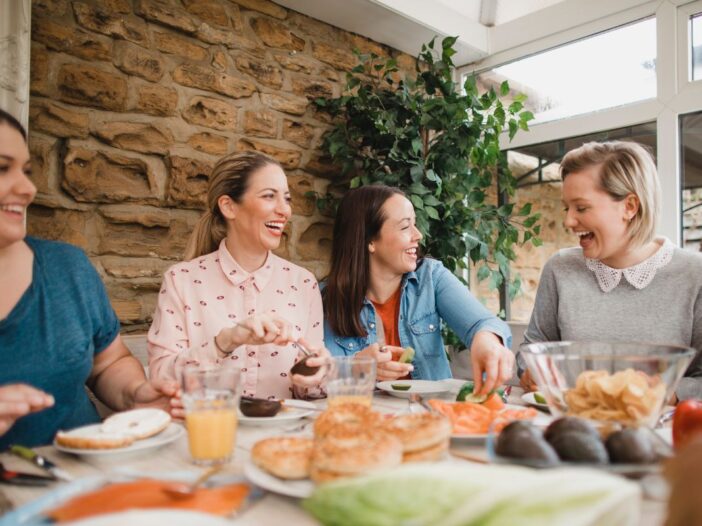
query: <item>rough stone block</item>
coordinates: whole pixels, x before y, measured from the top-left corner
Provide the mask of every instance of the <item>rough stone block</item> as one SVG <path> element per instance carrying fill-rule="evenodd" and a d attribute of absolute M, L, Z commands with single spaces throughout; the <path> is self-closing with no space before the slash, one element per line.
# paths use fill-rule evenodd
<path fill-rule="evenodd" d="M 90 106 L 115 111 L 122 111 L 125 107 L 127 92 L 127 83 L 124 78 L 89 66 L 77 64 L 66 64 L 60 68 L 58 75 L 58 86 L 60 99 L 73 104 Z"/>
<path fill-rule="evenodd" d="M 166 128 L 157 124 L 132 122 L 121 122 L 103 122 L 98 124 L 93 132 L 99 139 L 116 148 L 154 154 L 165 155 L 174 142 L 173 134 Z"/>
<path fill-rule="evenodd" d="M 314 183 L 311 177 L 307 175 L 288 175 L 288 182 L 291 193 L 292 200 L 293 214 L 298 215 L 309 216 L 313 215 L 316 209 L 316 201 L 314 197 L 307 196 L 306 193 L 314 191 Z"/>
<path fill-rule="evenodd" d="M 316 61 L 304 55 L 298 54 L 294 52 L 274 52 L 273 55 L 274 59 L 284 68 L 289 70 L 306 74 L 311 74 L 315 72 L 319 69 L 319 63 Z"/>
<path fill-rule="evenodd" d="M 189 123 L 204 126 L 215 129 L 232 131 L 236 125 L 236 116 L 237 108 L 228 103 L 217 99 L 207 97 L 195 96 L 189 102 L 187 107 L 182 113 L 184 119 Z"/>
<path fill-rule="evenodd" d="M 45 136 L 32 132 L 29 139 L 29 148 L 32 161 L 32 167 L 33 171 L 32 180 L 40 193 L 52 193 L 53 189 L 53 182 L 57 176 L 58 170 L 58 140 L 52 137 Z"/>
<path fill-rule="evenodd" d="M 283 23 L 268 18 L 260 17 L 252 20 L 251 24 L 254 31 L 261 40 L 269 47 L 287 49 L 297 51 L 303 51 L 305 44 L 305 40 L 291 32 L 289 28 Z"/>
<path fill-rule="evenodd" d="M 219 26 L 230 28 L 230 22 L 228 13 L 222 3 L 216 0 L 184 0 L 183 3 L 187 12 L 199 18 L 210 25 Z"/>
<path fill-rule="evenodd" d="M 85 250 L 89 250 L 88 232 L 87 224 L 90 213 L 86 212 L 46 207 L 34 203 L 28 210 L 28 234 L 50 240 L 58 240 L 72 244 Z"/>
<path fill-rule="evenodd" d="M 30 108 L 30 116 L 31 126 L 33 130 L 42 131 L 58 137 L 67 137 L 84 138 L 88 136 L 89 132 L 89 118 L 87 113 L 70 110 L 52 102 L 40 99 L 33 99 Z"/>
<path fill-rule="evenodd" d="M 293 143 L 305 149 L 309 149 L 312 145 L 315 135 L 316 128 L 314 126 L 301 122 L 288 119 L 284 119 L 283 124 L 282 135 L 283 139 Z"/>
<path fill-rule="evenodd" d="M 135 11 L 138 15 L 143 16 L 146 20 L 177 29 L 189 33 L 194 33 L 198 26 L 189 13 L 180 7 L 180 3 L 170 0 L 136 0 L 135 5 Z"/>
<path fill-rule="evenodd" d="M 51 85 L 49 77 L 49 54 L 43 46 L 33 43 L 31 47 L 30 68 L 30 91 L 32 95 L 49 95 L 51 92 Z"/>
<path fill-rule="evenodd" d="M 283 81 L 283 75 L 281 70 L 277 67 L 244 55 L 238 55 L 235 59 L 236 66 L 238 70 L 251 76 L 263 84 L 274 88 L 278 88 L 282 87 Z"/>
<path fill-rule="evenodd" d="M 293 169 L 298 167 L 301 159 L 301 152 L 297 150 L 292 150 L 275 146 L 264 142 L 252 139 L 241 139 L 237 145 L 239 151 L 248 151 L 253 150 L 261 152 L 274 158 L 286 169 Z"/>
<path fill-rule="evenodd" d="M 296 245 L 296 252 L 301 259 L 306 261 L 311 260 L 323 260 L 327 259 L 331 249 L 333 228 L 331 224 L 318 222 L 310 225 L 301 235 Z"/>
<path fill-rule="evenodd" d="M 146 45 L 148 41 L 147 26 L 143 19 L 132 16 L 122 16 L 105 8 L 98 7 L 82 2 L 73 2 L 73 8 L 76 19 L 81 26 L 89 30 L 98 32 L 106 35 L 124 39 L 142 45 Z"/>
<path fill-rule="evenodd" d="M 246 9 L 257 11 L 281 20 L 287 18 L 287 10 L 280 6 L 268 0 L 233 0 Z"/>
<path fill-rule="evenodd" d="M 115 50 L 113 61 L 116 67 L 129 74 L 138 76 L 152 82 L 157 82 L 163 77 L 165 68 L 163 60 L 159 54 L 145 49 L 125 41 L 117 41 L 115 44 Z"/>
<path fill-rule="evenodd" d="M 313 100 L 317 98 L 331 98 L 334 94 L 332 84 L 326 81 L 307 77 L 299 77 L 299 76 L 292 79 L 292 92 L 298 95 L 304 96 L 309 100 Z"/>
<path fill-rule="evenodd" d="M 248 136 L 274 138 L 277 136 L 278 122 L 275 114 L 271 112 L 263 110 L 256 111 L 248 111 L 245 113 L 244 124 L 244 133 Z"/>
<path fill-rule="evenodd" d="M 170 174 L 168 186 L 168 200 L 170 204 L 192 208 L 204 208 L 206 204 L 207 187 L 210 174 L 214 165 L 204 161 L 172 155 L 168 157 L 167 164 Z"/>
<path fill-rule="evenodd" d="M 304 115 L 309 104 L 308 100 L 304 98 L 286 95 L 269 93 L 261 93 L 261 100 L 263 105 L 275 110 L 295 115 Z"/>
<path fill-rule="evenodd" d="M 188 140 L 188 145 L 198 151 L 213 155 L 222 156 L 229 151 L 229 141 L 227 137 L 209 133 L 207 132 L 193 134 Z"/>
<path fill-rule="evenodd" d="M 313 42 L 312 47 L 312 53 L 314 57 L 323 62 L 344 70 L 350 70 L 358 64 L 358 60 L 354 54 L 349 50 L 345 48 L 323 42 Z"/>
<path fill-rule="evenodd" d="M 60 24 L 46 19 L 38 18 L 33 21 L 32 28 L 32 39 L 45 45 L 52 50 L 65 52 L 84 59 L 109 61 L 111 52 L 111 40 L 64 24 Z"/>
<path fill-rule="evenodd" d="M 203 61 L 207 59 L 208 55 L 207 49 L 195 43 L 191 39 L 176 35 L 172 33 L 168 33 L 153 31 L 153 37 L 156 48 L 165 53 L 173 54 L 195 61 Z"/>
<path fill-rule="evenodd" d="M 172 75 L 174 81 L 182 85 L 216 92 L 234 98 L 239 98 L 248 97 L 256 91 L 256 87 L 252 82 L 213 70 L 212 68 L 190 63 L 179 66 L 175 69 Z"/>
<path fill-rule="evenodd" d="M 145 84 L 137 88 L 137 96 L 136 101 L 132 108 L 137 111 L 153 115 L 164 116 L 174 115 L 178 101 L 178 94 L 174 89 L 159 85 L 149 84 Z"/>
<path fill-rule="evenodd" d="M 68 12 L 69 6 L 68 0 L 34 0 L 31 6 L 32 14 L 37 17 L 41 16 L 59 18 L 63 16 Z"/>

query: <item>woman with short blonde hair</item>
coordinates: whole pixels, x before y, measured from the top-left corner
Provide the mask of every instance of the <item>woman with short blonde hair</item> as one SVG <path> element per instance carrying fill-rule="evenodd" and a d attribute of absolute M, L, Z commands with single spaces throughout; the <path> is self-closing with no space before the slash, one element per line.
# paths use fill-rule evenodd
<path fill-rule="evenodd" d="M 565 155 L 561 164 L 562 196 L 566 214 L 564 225 L 579 239 L 579 247 L 560 250 L 545 264 L 540 280 L 533 312 L 525 336 L 525 343 L 548 341 L 644 341 L 652 343 L 682 345 L 702 350 L 702 255 L 677 248 L 669 239 L 654 236 L 660 208 L 660 187 L 654 160 L 644 147 L 633 142 L 613 141 L 601 143 L 587 143 Z M 702 397 L 702 363 L 699 353 L 679 385 L 676 394 L 679 399 Z M 521 384 L 528 389 L 536 388 L 519 358 Z"/>

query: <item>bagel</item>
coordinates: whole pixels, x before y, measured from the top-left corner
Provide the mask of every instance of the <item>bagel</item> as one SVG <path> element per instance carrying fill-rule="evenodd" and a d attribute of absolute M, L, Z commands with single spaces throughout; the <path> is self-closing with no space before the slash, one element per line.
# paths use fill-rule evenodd
<path fill-rule="evenodd" d="M 102 433 L 115 433 L 128 435 L 133 437 L 138 440 L 150 437 L 159 433 L 165 429 L 171 421 L 171 416 L 166 412 L 162 410 L 153 408 L 141 408 L 113 414 L 102 423 L 100 429 Z"/>
<path fill-rule="evenodd" d="M 419 450 L 403 453 L 403 463 L 416 462 L 437 461 L 443 458 L 448 450 L 450 439 L 446 439 L 427 448 Z"/>
<path fill-rule="evenodd" d="M 318 472 L 333 472 L 345 476 L 354 476 L 399 465 L 402 461 L 402 444 L 397 438 L 378 429 L 362 431 L 343 429 L 332 431 L 326 438 L 316 441 L 314 451 L 312 455 L 312 466 Z"/>
<path fill-rule="evenodd" d="M 282 479 L 300 479 L 307 478 L 310 474 L 310 465 L 314 442 L 311 438 L 291 437 L 272 437 L 257 442 L 251 452 L 252 462 L 269 473 Z"/>
<path fill-rule="evenodd" d="M 75 449 L 112 449 L 126 447 L 130 446 L 135 440 L 135 437 L 124 433 L 106 433 L 101 431 L 99 425 L 91 425 L 81 427 L 68 431 L 59 431 L 55 437 L 56 443 L 62 446 Z"/>
<path fill-rule="evenodd" d="M 340 473 L 334 471 L 322 470 L 317 468 L 313 465 L 310 470 L 310 479 L 317 484 L 329 482 L 348 477 L 348 475 Z"/>
<path fill-rule="evenodd" d="M 450 421 L 444 416 L 436 413 L 420 413 L 416 414 L 406 414 L 398 416 L 383 424 L 383 429 L 398 438 L 402 442 L 404 454 L 422 450 L 446 441 L 451 436 L 452 428 Z"/>
<path fill-rule="evenodd" d="M 372 411 L 369 407 L 359 404 L 345 404 L 327 410 L 320 414 L 314 424 L 314 434 L 316 438 L 323 438 L 332 430 L 340 426 L 344 426 L 348 429 L 355 428 L 360 431 L 370 429 L 379 425 L 382 421 L 382 417 L 379 413 Z"/>

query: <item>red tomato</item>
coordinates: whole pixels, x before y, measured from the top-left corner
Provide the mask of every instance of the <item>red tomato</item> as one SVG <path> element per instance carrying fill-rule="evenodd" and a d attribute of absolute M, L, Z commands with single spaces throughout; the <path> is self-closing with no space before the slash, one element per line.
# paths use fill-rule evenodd
<path fill-rule="evenodd" d="M 676 408 L 673 419 L 673 443 L 676 448 L 680 448 L 694 436 L 702 435 L 702 401 L 696 400 L 686 400 L 679 403 Z"/>

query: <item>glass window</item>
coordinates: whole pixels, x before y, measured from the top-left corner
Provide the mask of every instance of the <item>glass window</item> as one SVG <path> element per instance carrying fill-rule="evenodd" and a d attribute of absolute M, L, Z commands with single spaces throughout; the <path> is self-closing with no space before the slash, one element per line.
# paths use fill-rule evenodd
<path fill-rule="evenodd" d="M 683 247 L 689 250 L 702 251 L 702 112 L 680 116 L 681 136 L 682 203 Z"/>
<path fill-rule="evenodd" d="M 535 114 L 535 123 L 549 121 L 656 97 L 656 21 L 652 18 L 624 26 L 526 58 L 511 63 L 480 74 L 478 80 L 481 87 L 499 86 L 503 80 L 508 80 L 512 89 L 529 95 L 525 106 Z"/>
<path fill-rule="evenodd" d="M 691 17 L 690 22 L 691 59 L 692 80 L 698 80 L 702 79 L 702 13 L 699 13 Z"/>

